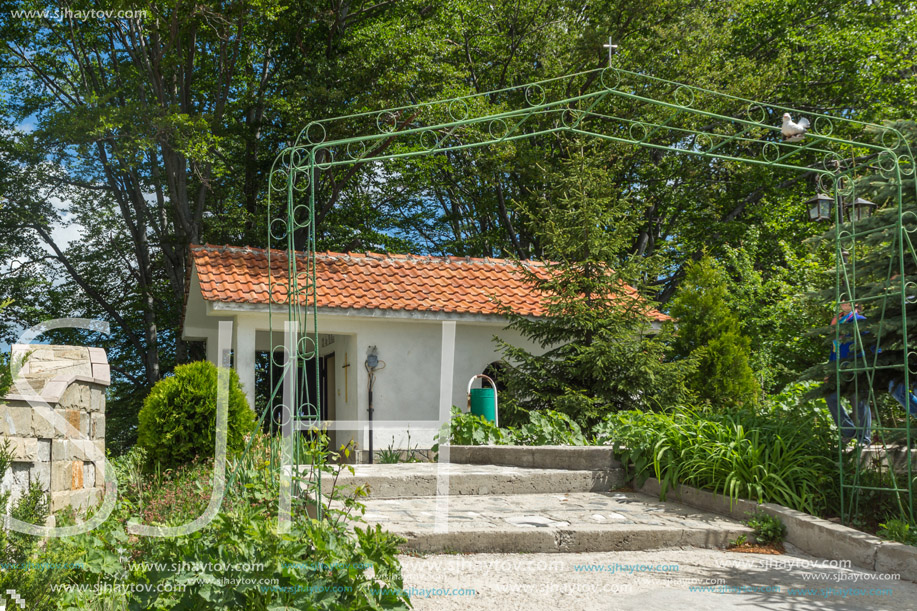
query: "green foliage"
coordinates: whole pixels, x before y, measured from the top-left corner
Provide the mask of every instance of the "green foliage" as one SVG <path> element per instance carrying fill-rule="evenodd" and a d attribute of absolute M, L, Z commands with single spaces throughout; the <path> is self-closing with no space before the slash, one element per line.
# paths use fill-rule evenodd
<path fill-rule="evenodd" d="M 786 526 L 779 517 L 762 512 L 757 512 L 745 521 L 745 524 L 754 530 L 754 535 L 757 542 L 764 544 L 776 544 L 781 543 L 786 535 Z"/>
<path fill-rule="evenodd" d="M 7 341 L 17 328 L 62 315 L 109 319 L 114 333 L 106 342 L 115 375 L 108 404 L 110 448 L 128 448 L 142 397 L 174 364 L 193 360 L 200 348 L 179 340 L 191 242 L 264 245 L 267 177 L 274 156 L 310 120 L 489 90 L 603 65 L 603 33 L 627 31 L 615 61 L 627 68 L 740 96 L 872 121 L 910 114 L 917 101 L 913 79 L 915 12 L 911 3 L 818 1 L 666 2 L 567 3 L 403 0 L 354 9 L 350 3 L 281 3 L 269 0 L 246 5 L 205 1 L 192 3 L 136 2 L 131 8 L 149 12 L 142 21 L 25 19 L 0 10 L 2 92 L 0 158 L 0 260 L 28 262 L 0 278 L 1 292 L 17 299 L 0 324 Z M 556 133 L 531 140 L 508 142 L 485 153 L 453 149 L 421 161 L 324 170 L 318 195 L 317 249 L 409 251 L 478 256 L 545 257 L 537 229 L 552 219 L 556 177 L 571 157 L 563 135 Z M 627 199 L 629 217 L 614 229 L 636 257 L 660 257 L 660 301 L 667 302 L 683 278 L 682 266 L 706 248 L 720 260 L 729 249 L 749 248 L 752 230 L 761 228 L 751 262 L 763 286 L 806 286 L 811 270 L 794 268 L 799 243 L 817 230 L 798 221 L 812 185 L 794 178 L 781 181 L 770 168 L 637 149 L 606 142 L 592 156 L 608 165 L 597 197 Z M 752 366 L 783 381 L 804 361 L 793 326 L 793 298 L 752 312 L 761 323 L 741 317 L 756 348 L 763 337 L 774 343 Z M 621 102 L 615 113 L 623 118 L 680 126 L 669 110 Z M 602 411 L 572 387 L 554 393 L 572 397 L 564 411 Z M 65 219 L 82 232 L 68 247 L 54 230 Z M 480 104 L 504 112 L 517 102 L 496 97 Z M 56 9 L 48 0 L 28 0 L 21 9 Z M 67 213 L 42 195 L 52 190 L 67 204 Z M 747 298 L 738 308 L 773 302 Z M 479 133 L 488 130 L 487 122 L 462 129 Z M 329 133 L 329 140 L 353 135 Z"/>
<path fill-rule="evenodd" d="M 579 425 L 564 413 L 549 410 L 529 412 L 529 422 L 513 434 L 513 444 L 537 446 L 544 445 L 586 445 L 586 439 Z"/>
<path fill-rule="evenodd" d="M 394 435 L 391 443 L 386 449 L 380 450 L 377 459 L 379 464 L 397 464 L 401 462 L 401 451 L 394 448 Z"/>
<path fill-rule="evenodd" d="M 48 492 L 43 490 L 36 482 L 32 482 L 12 507 L 9 507 L 11 493 L 7 491 L 0 494 L 0 516 L 5 516 L 9 510 L 10 516 L 24 522 L 42 525 L 50 514 L 49 507 Z M 38 541 L 33 537 L 5 529 L 0 529 L 0 562 L 7 563 L 23 563 L 35 549 Z M 0 446 L 0 481 L 5 478 L 12 465 L 13 457 L 8 440 L 3 440 Z"/>
<path fill-rule="evenodd" d="M 0 398 L 6 395 L 12 385 L 12 378 L 10 366 L 10 355 L 4 353 L 0 353 Z"/>
<path fill-rule="evenodd" d="M 788 399 L 774 402 L 761 408 L 724 411 L 678 409 L 669 414 L 626 412 L 609 415 L 596 430 L 596 441 L 613 447 L 625 463 L 633 463 L 634 475 L 639 485 L 649 476 L 654 476 L 660 481 L 663 498 L 669 489 L 681 483 L 714 491 L 734 499 L 748 498 L 762 502 L 774 502 L 816 515 L 826 512 L 835 500 L 837 476 L 837 450 L 826 409 L 813 409 L 813 402 L 798 402 L 799 390 L 794 389 L 795 405 Z"/>
<path fill-rule="evenodd" d="M 208 526 L 192 534 L 174 537 L 133 537 L 126 532 L 125 525 L 142 508 L 143 519 L 158 514 L 157 522 L 172 525 L 185 523 L 188 511 L 200 507 L 200 500 L 191 493 L 176 499 L 178 486 L 209 491 L 211 474 L 206 465 L 191 466 L 170 482 L 142 471 L 143 453 L 133 453 L 111 461 L 124 485 L 112 516 L 94 532 L 51 543 L 81 555 L 86 568 L 71 572 L 69 582 L 88 587 L 87 591 L 58 592 L 60 606 L 71 609 L 163 609 L 182 608 L 223 609 L 240 608 L 262 610 L 282 608 L 347 610 L 352 609 L 405 609 L 406 603 L 397 555 L 402 540 L 376 528 L 359 526 L 363 508 L 356 498 L 365 492 L 359 489 L 345 498 L 338 489 L 325 487 L 324 493 L 336 502 L 323 504 L 323 520 L 309 519 L 307 510 L 318 496 L 315 472 L 298 475 L 294 484 L 303 492 L 294 496 L 291 532 L 279 533 L 276 511 L 280 490 L 280 441 L 256 434 L 247 453 L 230 463 L 229 472 L 233 474 L 220 512 Z M 329 439 L 318 432 L 313 439 L 299 441 L 309 464 L 332 482 L 345 466 L 331 466 L 339 455 L 325 451 Z M 123 587 L 138 586 L 134 592 L 93 590 L 96 585 L 119 584 Z M 263 586 L 276 580 L 278 591 Z"/>
<path fill-rule="evenodd" d="M 144 450 L 151 465 L 159 464 L 163 469 L 188 463 L 196 457 L 213 457 L 215 438 L 218 371 L 216 366 L 206 360 L 176 367 L 173 375 L 163 379 L 155 385 L 144 402 L 139 418 L 138 445 Z M 230 454 L 240 451 L 244 445 L 243 437 L 254 429 L 254 416 L 241 389 L 237 373 L 230 370 L 227 449 Z"/>
<path fill-rule="evenodd" d="M 720 260 L 727 274 L 729 305 L 742 324 L 742 334 L 750 338 L 753 349 L 749 352 L 749 363 L 765 392 L 775 393 L 796 380 L 811 364 L 824 358 L 824 345 L 818 338 L 812 336 L 810 330 L 823 324 L 825 317 L 824 305 L 811 299 L 808 293 L 834 282 L 834 278 L 826 276 L 823 272 L 831 252 L 827 249 L 814 252 L 799 240 L 773 239 L 781 234 L 780 229 L 771 227 L 775 219 L 771 218 L 747 231 L 740 246 L 726 249 Z M 783 204 L 780 218 L 793 217 L 793 211 Z M 804 226 L 795 222 L 797 230 Z"/>
<path fill-rule="evenodd" d="M 889 470 L 885 461 L 876 456 L 865 458 L 861 455 L 859 461 L 855 452 L 848 452 L 843 455 L 845 484 L 849 485 L 854 482 L 861 488 L 856 491 L 856 496 L 852 498 L 850 492 L 844 491 L 845 511 L 851 524 L 856 528 L 870 532 L 876 532 L 880 528 L 880 523 L 884 517 L 896 516 L 900 519 L 909 520 L 912 515 L 917 515 L 917 498 L 913 498 L 913 504 L 908 507 L 908 474 Z M 841 510 L 839 502 L 835 502 L 836 514 L 840 516 Z"/>
<path fill-rule="evenodd" d="M 404 451 L 394 448 L 395 437 L 393 436 L 391 444 L 386 449 L 380 450 L 377 457 L 380 464 L 416 463 L 421 462 L 424 452 L 417 447 L 411 447 L 411 435 L 409 430 L 407 433 L 407 450 Z"/>
<path fill-rule="evenodd" d="M 211 490 L 209 478 L 213 471 L 213 460 L 196 458 L 188 464 L 165 470 L 156 469 L 148 473 L 144 468 L 147 463 L 145 452 L 135 445 L 122 459 L 123 470 L 118 472 L 119 482 L 125 482 L 138 499 L 138 509 L 142 523 L 162 525 L 171 523 L 184 523 L 192 520 L 201 515 L 209 502 Z"/>
<path fill-rule="evenodd" d="M 39 611 L 57 608 L 54 596 L 50 589 L 50 584 L 61 583 L 69 572 L 67 565 L 77 560 L 76 555 L 67 555 L 41 545 L 41 539 L 2 528 L 0 534 L 0 592 L 14 588 L 26 601 L 28 609 Z M 23 495 L 10 506 L 10 492 L 0 493 L 0 516 L 6 515 L 8 510 L 11 517 L 30 524 L 44 525 L 50 513 L 48 493 L 33 481 Z M 12 458 L 8 441 L 0 442 L 0 480 L 4 479 L 11 466 Z M 49 568 L 42 570 L 30 570 L 27 565 L 40 564 Z"/>
<path fill-rule="evenodd" d="M 453 405 L 451 422 L 436 436 L 439 440 L 450 434 L 450 444 L 455 445 L 526 445 L 530 446 L 551 445 L 587 445 L 587 440 L 578 424 L 565 414 L 551 410 L 533 411 L 528 414 L 529 422 L 519 427 L 498 427 L 481 416 L 463 412 Z M 438 451 L 438 442 L 433 448 L 434 453 Z"/>
<path fill-rule="evenodd" d="M 899 518 L 887 519 L 886 522 L 879 524 L 879 528 L 878 535 L 882 538 L 900 543 L 917 546 L 917 528 L 912 528 L 912 525 L 907 521 Z"/>
<path fill-rule="evenodd" d="M 655 277 L 652 258 L 629 257 L 630 235 L 642 205 L 624 196 L 608 185 L 608 162 L 601 159 L 594 146 L 575 141 L 559 171 L 547 171 L 552 187 L 545 195 L 546 200 L 537 209 L 538 226 L 534 230 L 543 247 L 544 266 L 519 266 L 533 293 L 542 296 L 545 315 L 534 320 L 507 310 L 511 327 L 542 347 L 543 353 L 533 353 L 497 340 L 507 363 L 507 424 L 518 424 L 527 412 L 552 409 L 565 413 L 582 426 L 591 426 L 607 412 L 638 406 L 655 406 L 681 398 L 680 367 L 663 362 L 664 344 L 656 337 L 649 311 L 653 303 L 627 284 L 644 284 L 643 278 Z"/>
<path fill-rule="evenodd" d="M 689 267 L 683 284 L 672 303 L 670 313 L 678 321 L 672 348 L 676 358 L 695 360 L 696 368 L 688 379 L 697 397 L 716 407 L 745 405 L 755 401 L 760 391 L 759 385 L 749 364 L 750 340 L 741 334 L 741 326 L 728 301 L 728 281 L 725 273 L 712 257 L 706 256 Z"/>
<path fill-rule="evenodd" d="M 437 439 L 443 439 L 447 434 L 452 445 L 502 445 L 512 443 L 513 435 L 510 431 L 496 426 L 484 417 L 465 412 L 453 405 L 451 412 L 451 421 L 437 434 Z M 438 442 L 431 448 L 435 454 L 438 450 Z"/>
<path fill-rule="evenodd" d="M 802 375 L 807 379 L 827 382 L 819 388 L 819 394 L 825 396 L 836 389 L 838 380 L 835 369 L 838 363 L 826 360 L 833 342 L 853 342 L 850 353 L 862 355 L 846 361 L 853 368 L 875 367 L 874 371 L 841 376 L 839 395 L 848 397 L 858 392 L 862 395 L 871 387 L 877 395 L 885 395 L 891 381 L 901 381 L 906 360 L 905 345 L 917 343 L 917 325 L 905 325 L 914 315 L 910 288 L 917 282 L 917 262 L 907 236 L 917 230 L 917 185 L 915 176 L 902 176 L 900 182 L 880 171 L 856 180 L 854 196 L 873 200 L 881 206 L 870 218 L 855 223 L 857 236 L 855 247 L 849 240 L 844 246 L 850 254 L 839 273 L 849 285 L 840 289 L 842 293 L 850 296 L 866 319 L 839 326 L 826 324 L 830 315 L 826 311 L 821 327 L 812 332 L 821 339 L 823 358 Z M 835 244 L 835 231 L 852 232 L 851 223 L 846 222 L 825 233 L 815 243 L 816 248 Z M 901 131 L 909 142 L 917 141 L 917 124 L 912 121 L 899 121 L 888 125 Z M 839 314 L 841 305 L 833 287 L 816 295 L 821 303 L 834 302 L 834 315 Z M 899 188 L 902 197 L 901 222 L 905 231 L 904 244 L 897 235 L 898 199 Z M 907 143 L 903 141 L 895 152 L 898 156 L 909 154 Z M 900 298 L 902 285 L 907 285 L 905 301 Z"/>
<path fill-rule="evenodd" d="M 0 352 L 0 397 L 4 397 L 7 393 L 12 384 L 11 360 L 11 356 L 5 352 Z M 9 299 L 4 301 L 0 301 L 0 313 L 12 303 Z"/>
<path fill-rule="evenodd" d="M 642 485 L 652 474 L 655 454 L 652 450 L 663 437 L 665 429 L 671 425 L 672 417 L 661 413 L 631 411 L 610 415 L 593 428 L 594 442 L 598 445 L 612 445 L 616 455 L 621 461 L 628 479 L 634 478 L 638 485 Z"/>

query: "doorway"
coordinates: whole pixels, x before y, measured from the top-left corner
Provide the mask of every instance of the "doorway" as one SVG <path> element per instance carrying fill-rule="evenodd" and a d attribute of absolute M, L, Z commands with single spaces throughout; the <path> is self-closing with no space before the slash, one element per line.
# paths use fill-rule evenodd
<path fill-rule="evenodd" d="M 295 411 L 300 418 L 320 416 L 322 421 L 333 420 L 336 416 L 336 404 L 335 358 L 333 353 L 327 356 L 301 361 L 297 371 L 298 407 Z M 259 416 L 266 411 L 263 427 L 266 432 L 276 433 L 279 429 L 282 416 L 283 392 L 283 362 L 285 357 L 282 351 L 273 352 L 274 368 L 270 366 L 272 352 L 256 352 L 256 402 L 255 409 Z M 318 410 L 314 408 L 316 395 L 319 398 Z M 329 431 L 332 444 L 334 441 L 334 431 Z"/>

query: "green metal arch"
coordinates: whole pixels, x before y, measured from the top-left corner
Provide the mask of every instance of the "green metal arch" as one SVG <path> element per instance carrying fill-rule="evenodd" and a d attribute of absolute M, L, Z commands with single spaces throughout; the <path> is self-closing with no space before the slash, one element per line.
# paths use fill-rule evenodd
<path fill-rule="evenodd" d="M 270 307 L 271 328 L 287 332 L 286 351 L 297 358 L 270 364 L 283 370 L 285 383 L 272 389 L 272 400 L 283 392 L 281 423 L 288 453 L 295 454 L 292 430 L 307 428 L 320 420 L 320 396 L 308 397 L 305 384 L 291 382 L 290 368 L 317 355 L 318 341 L 314 247 L 317 173 L 336 168 L 426 156 L 447 151 L 470 150 L 557 133 L 569 133 L 624 144 L 712 159 L 816 174 L 820 189 L 834 194 L 836 212 L 840 220 L 840 197 L 855 195 L 855 177 L 869 167 L 898 182 L 896 227 L 901 260 L 900 285 L 896 287 L 905 313 L 904 245 L 917 257 L 902 224 L 903 182 L 914 174 L 914 155 L 903 133 L 894 128 L 754 101 L 614 67 L 607 67 L 483 93 L 314 121 L 304 127 L 293 144 L 277 155 L 269 177 L 268 210 L 268 245 L 271 295 L 279 294 Z M 856 297 L 856 276 L 842 264 L 842 251 L 862 236 L 837 224 L 835 244 L 838 270 L 836 298 Z M 812 126 L 801 143 L 781 141 L 779 119 L 784 112 L 808 118 Z M 662 116 L 656 121 L 642 121 L 621 117 L 614 110 L 622 105 Z M 899 365 L 906 384 L 911 387 L 909 360 L 917 368 L 917 357 L 904 345 L 905 362 Z M 912 513 L 914 474 L 909 460 L 907 491 L 882 487 L 906 495 Z M 307 248 L 297 254 L 293 236 L 296 231 L 308 233 Z M 842 481 L 842 495 L 847 489 L 854 504 L 859 490 L 857 469 L 852 486 Z M 837 380 L 851 372 L 841 370 L 838 361 Z M 910 420 L 906 435 L 910 444 Z"/>

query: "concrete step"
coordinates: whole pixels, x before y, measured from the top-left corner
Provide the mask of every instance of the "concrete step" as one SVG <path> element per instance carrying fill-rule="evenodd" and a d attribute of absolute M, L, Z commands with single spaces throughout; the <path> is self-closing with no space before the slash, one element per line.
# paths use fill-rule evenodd
<path fill-rule="evenodd" d="M 622 464 L 614 456 L 613 448 L 609 446 L 508 446 L 498 445 L 468 446 L 450 445 L 448 461 L 453 463 L 513 466 L 527 468 L 563 469 L 576 470 L 607 470 L 622 469 Z"/>
<path fill-rule="evenodd" d="M 398 499 L 371 499 L 366 502 L 365 520 L 371 524 L 379 523 L 388 531 L 406 538 L 405 550 L 422 553 L 450 552 L 465 553 L 533 553 L 556 552 L 573 553 L 641 550 L 688 546 L 707 548 L 723 548 L 741 535 L 751 535 L 751 530 L 737 522 L 674 503 L 662 503 L 649 496 L 638 493 L 602 492 L 573 492 L 562 494 L 523 494 L 484 496 L 418 497 Z"/>
<path fill-rule="evenodd" d="M 595 492 L 612 490 L 626 485 L 623 469 L 591 470 L 542 469 L 487 465 L 472 465 L 448 463 L 408 463 L 398 464 L 354 465 L 354 475 L 342 471 L 336 486 L 344 493 L 351 492 L 357 485 L 368 485 L 370 498 L 398 498 L 428 496 L 439 494 L 462 495 L 505 495 L 547 493 Z M 330 494 L 330 484 L 325 477 L 323 481 L 323 494 Z"/>

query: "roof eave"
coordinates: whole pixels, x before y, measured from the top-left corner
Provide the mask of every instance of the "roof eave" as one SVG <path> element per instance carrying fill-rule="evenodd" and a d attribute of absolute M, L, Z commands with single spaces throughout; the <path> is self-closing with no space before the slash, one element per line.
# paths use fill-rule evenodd
<path fill-rule="evenodd" d="M 350 308 L 318 307 L 316 311 L 318 316 L 328 316 L 362 318 L 410 320 L 435 321 L 449 321 L 508 325 L 509 319 L 504 315 L 472 313 L 433 311 L 403 310 L 365 308 Z M 265 304 L 213 301 L 206 301 L 208 316 L 225 316 L 233 314 L 246 314 L 269 313 L 269 306 Z M 662 328 L 664 321 L 654 320 L 650 324 L 651 332 L 658 333 Z M 274 310 L 275 314 L 285 312 L 287 308 L 278 305 Z M 541 317 L 528 315 L 528 319 L 535 320 Z"/>
<path fill-rule="evenodd" d="M 318 316 L 330 316 L 362 318 L 438 321 L 458 321 L 508 325 L 508 318 L 502 315 L 473 313 L 433 311 L 380 309 L 372 308 L 347 308 L 319 307 L 315 310 Z M 236 313 L 268 313 L 270 308 L 267 304 L 260 304 L 216 301 L 206 301 L 208 308 L 208 315 L 217 316 L 223 316 Z M 279 305 L 274 308 L 275 313 L 286 313 L 286 306 Z"/>

